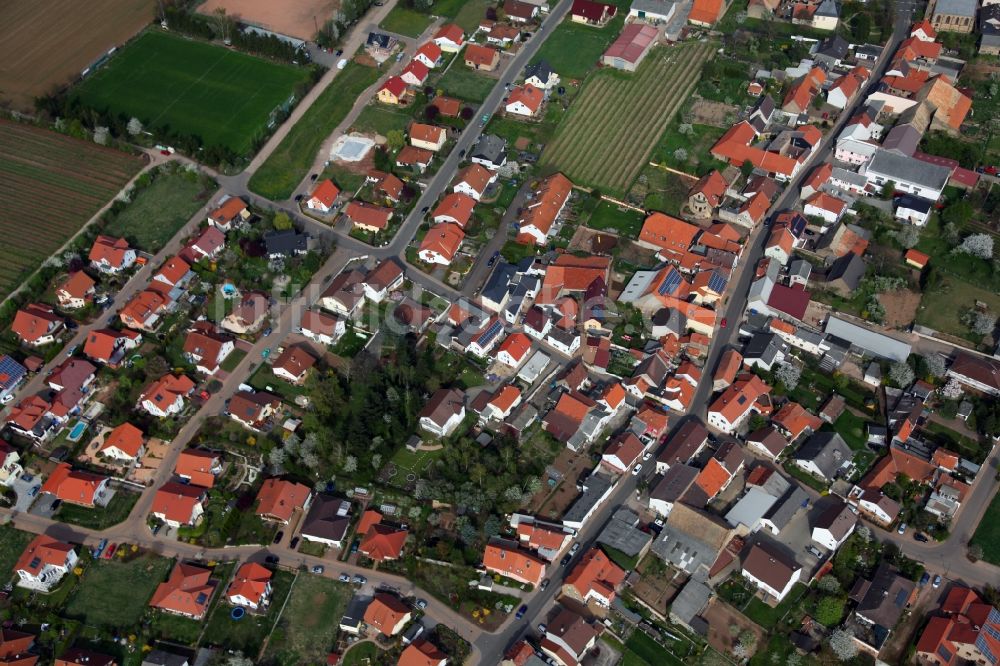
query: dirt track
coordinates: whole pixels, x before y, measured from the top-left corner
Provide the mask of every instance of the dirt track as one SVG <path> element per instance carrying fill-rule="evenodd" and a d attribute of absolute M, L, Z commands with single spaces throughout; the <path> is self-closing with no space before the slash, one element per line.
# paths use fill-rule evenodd
<path fill-rule="evenodd" d="M 333 18 L 340 5 L 340 0 L 286 0 L 279 2 L 272 0 L 208 0 L 198 9 L 201 14 L 210 14 L 219 8 L 224 8 L 228 14 L 274 32 L 308 41 L 312 40 L 326 21 Z"/>
<path fill-rule="evenodd" d="M 76 78 L 84 69 L 112 47 L 124 43 L 153 19 L 155 3 L 148 0 L 35 0 L 26 2 L 0 2 L 0 24 L 3 28 L 0 40 L 0 95 L 17 109 L 31 111 L 35 97 L 51 92 Z"/>

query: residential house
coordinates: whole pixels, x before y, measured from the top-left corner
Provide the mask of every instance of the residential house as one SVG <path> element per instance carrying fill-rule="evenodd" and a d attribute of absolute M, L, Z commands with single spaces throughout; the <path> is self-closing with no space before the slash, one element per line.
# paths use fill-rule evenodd
<path fill-rule="evenodd" d="M 445 195 L 430 214 L 433 221 L 438 224 L 447 223 L 453 223 L 463 228 L 469 224 L 477 200 L 465 193 L 453 192 Z"/>
<path fill-rule="evenodd" d="M 531 340 L 523 332 L 515 332 L 508 336 L 500 345 L 497 350 L 496 356 L 496 360 L 512 368 L 516 369 L 527 359 L 531 349 Z"/>
<path fill-rule="evenodd" d="M 870 75 L 869 70 L 862 66 L 857 66 L 836 79 L 827 91 L 827 104 L 839 109 L 845 109 L 866 83 Z"/>
<path fill-rule="evenodd" d="M 562 588 L 564 594 L 584 604 L 593 602 L 606 608 L 610 607 L 616 595 L 616 590 L 624 581 L 626 574 L 624 570 L 613 562 L 601 549 L 595 546 L 586 552 L 566 577 Z"/>
<path fill-rule="evenodd" d="M 518 222 L 518 231 L 517 242 L 528 244 L 545 245 L 554 232 L 555 223 L 568 202 L 572 189 L 572 183 L 562 173 L 555 173 L 542 181 L 528 205 L 524 207 L 524 211 Z"/>
<path fill-rule="evenodd" d="M 472 163 L 479 164 L 489 169 L 494 170 L 498 169 L 506 164 L 507 146 L 507 142 L 504 138 L 491 134 L 481 134 L 474 147 L 469 151 L 468 155 L 469 159 Z"/>
<path fill-rule="evenodd" d="M 0 485 L 8 486 L 22 474 L 23 468 L 20 462 L 21 458 L 19 452 L 8 443 L 0 439 Z"/>
<path fill-rule="evenodd" d="M 180 615 L 195 620 L 203 619 L 209 607 L 217 582 L 211 579 L 211 570 L 203 567 L 179 561 L 175 565 L 166 582 L 162 583 L 158 586 L 149 602 L 151 607 L 173 614 Z"/>
<path fill-rule="evenodd" d="M 763 411 L 759 401 L 767 397 L 770 392 L 771 388 L 755 375 L 742 375 L 717 398 L 709 408 L 708 417 L 709 425 L 727 434 L 732 434 L 753 411 Z"/>
<path fill-rule="evenodd" d="M 977 393 L 989 396 L 1000 396 L 1000 361 L 977 355 L 959 352 L 947 372 L 948 379 L 953 379 L 961 384 L 967 389 Z"/>
<path fill-rule="evenodd" d="M 19 587 L 48 594 L 75 566 L 78 558 L 74 548 L 71 544 L 58 541 L 44 535 L 37 535 L 26 547 L 14 566 L 14 570 L 18 577 L 16 584 Z"/>
<path fill-rule="evenodd" d="M 213 375 L 219 370 L 220 366 L 235 349 L 234 340 L 216 329 L 214 325 L 206 321 L 195 322 L 193 327 L 188 331 L 182 348 L 185 359 L 194 365 L 199 374 Z"/>
<path fill-rule="evenodd" d="M 105 506 L 113 494 L 109 489 L 110 479 L 105 476 L 80 470 L 75 470 L 67 463 L 59 463 L 43 484 L 40 492 L 53 495 L 55 499 L 71 504 L 90 508 Z"/>
<path fill-rule="evenodd" d="M 91 266 L 103 273 L 118 274 L 130 268 L 136 261 L 136 251 L 130 247 L 124 238 L 116 238 L 99 234 L 95 240 L 91 248 L 88 256 Z"/>
<path fill-rule="evenodd" d="M 780 603 L 800 579 L 802 573 L 802 569 L 793 558 L 789 556 L 778 546 L 769 542 L 760 542 L 753 545 L 742 563 L 742 575 L 766 595 L 770 596 Z"/>
<path fill-rule="evenodd" d="M 676 502 L 683 501 L 688 494 L 700 472 L 698 469 L 686 464 L 673 464 L 649 491 L 648 507 L 658 515 L 664 517 L 668 517 Z"/>
<path fill-rule="evenodd" d="M 917 587 L 914 582 L 900 575 L 896 569 L 883 561 L 876 569 L 871 580 L 860 578 L 856 581 L 848 597 L 857 604 L 854 610 L 854 618 L 861 624 L 871 629 L 871 637 L 864 641 L 878 653 L 891 634 L 893 628 L 916 597 Z"/>
<path fill-rule="evenodd" d="M 646 445 L 633 433 L 626 431 L 614 438 L 602 454 L 601 465 L 607 468 L 612 472 L 618 474 L 626 474 L 640 458 L 646 449 Z"/>
<path fill-rule="evenodd" d="M 286 525 L 290 522 L 295 511 L 300 510 L 304 512 L 308 507 L 312 498 L 310 489 L 305 485 L 282 479 L 272 477 L 265 480 L 257 495 L 257 505 L 256 514 L 265 520 Z"/>
<path fill-rule="evenodd" d="M 303 385 L 307 375 L 316 362 L 316 358 L 302 346 L 290 345 L 274 360 L 271 369 L 275 376 L 296 385 Z"/>
<path fill-rule="evenodd" d="M 465 237 L 465 233 L 460 225 L 449 222 L 437 224 L 428 230 L 418 249 L 418 257 L 423 261 L 430 264 L 449 265 L 455 258 Z"/>
<path fill-rule="evenodd" d="M 238 228 L 244 225 L 252 216 L 245 202 L 241 199 L 237 197 L 226 197 L 219 206 L 210 212 L 207 217 L 207 221 L 209 225 L 219 229 L 225 233 L 232 229 Z"/>
<path fill-rule="evenodd" d="M 609 4 L 598 2 L 591 0 L 574 0 L 570 13 L 571 20 L 574 22 L 599 27 L 605 26 L 617 14 L 617 6 L 613 4 Z"/>
<path fill-rule="evenodd" d="M 355 200 L 348 203 L 344 210 L 344 215 L 351 223 L 354 228 L 373 233 L 379 233 L 386 230 L 394 214 L 393 208 L 380 206 L 362 201 Z"/>
<path fill-rule="evenodd" d="M 827 273 L 825 287 L 845 297 L 856 291 L 865 275 L 867 267 L 864 261 L 856 254 L 848 252 L 836 260 L 830 267 Z"/>
<path fill-rule="evenodd" d="M 311 210 L 326 214 L 330 213 L 333 209 L 341 190 L 329 179 L 325 179 L 316 186 L 306 203 L 306 207 Z"/>
<path fill-rule="evenodd" d="M 707 28 L 711 28 L 720 19 L 727 6 L 723 0 L 694 0 L 691 10 L 688 16 L 688 21 L 694 25 Z"/>
<path fill-rule="evenodd" d="M 446 666 L 447 662 L 447 655 L 440 650 L 437 646 L 427 640 L 420 638 L 407 645 L 401 654 L 396 666 Z"/>
<path fill-rule="evenodd" d="M 60 307 L 69 310 L 81 309 L 92 299 L 95 292 L 95 281 L 83 271 L 77 271 L 70 274 L 56 289 L 56 297 Z"/>
<path fill-rule="evenodd" d="M 206 489 L 201 486 L 169 481 L 156 490 L 150 512 L 153 517 L 174 528 L 184 525 L 188 526 L 197 524 L 204 512 L 204 502 L 206 498 Z"/>
<path fill-rule="evenodd" d="M 447 139 L 447 133 L 445 129 L 437 126 L 413 122 L 409 128 L 409 141 L 412 146 L 434 152 L 436 152 L 442 149 Z"/>
<path fill-rule="evenodd" d="M 464 33 L 460 27 L 453 23 L 442 25 L 432 38 L 432 42 L 439 47 L 441 51 L 449 53 L 457 53 L 465 45 Z"/>
<path fill-rule="evenodd" d="M 266 609 L 271 597 L 272 589 L 271 580 L 273 575 L 270 570 L 255 562 L 245 562 L 239 567 L 230 583 L 226 592 L 227 601 L 234 606 L 239 606 L 254 612 L 262 611 Z"/>
<path fill-rule="evenodd" d="M 543 90 L 530 84 L 523 85 L 514 87 L 509 94 L 505 106 L 506 113 L 533 118 L 537 116 L 545 100 L 545 94 Z"/>
<path fill-rule="evenodd" d="M 14 393 L 24 380 L 27 373 L 27 368 L 13 359 L 7 354 L 0 356 L 0 404 L 5 404 L 10 402 L 14 398 Z"/>
<path fill-rule="evenodd" d="M 230 417 L 242 426 L 254 432 L 259 432 L 267 427 L 268 422 L 277 413 L 281 406 L 281 401 L 279 397 L 265 391 L 249 392 L 240 390 L 233 395 L 229 402 L 227 410 Z"/>
<path fill-rule="evenodd" d="M 292 257 L 308 253 L 308 235 L 292 229 L 284 229 L 265 233 L 263 239 L 266 254 L 271 260 L 285 257 Z"/>
<path fill-rule="evenodd" d="M 365 292 L 364 287 L 365 273 L 360 270 L 352 269 L 343 272 L 334 277 L 327 288 L 321 295 L 318 303 L 321 308 L 345 317 L 353 317 L 365 301 Z"/>
<path fill-rule="evenodd" d="M 815 476 L 829 483 L 833 481 L 840 470 L 850 464 L 854 455 L 840 435 L 834 432 L 820 432 L 812 435 L 794 455 L 793 460 L 797 466 Z"/>
<path fill-rule="evenodd" d="M 441 65 L 443 61 L 441 48 L 434 41 L 425 43 L 418 48 L 414 55 L 414 60 L 420 61 L 429 68 L 433 69 Z"/>
<path fill-rule="evenodd" d="M 351 522 L 350 515 L 350 501 L 321 494 L 317 495 L 304 519 L 299 533 L 302 539 L 315 542 L 333 548 L 341 548 Z"/>
<path fill-rule="evenodd" d="M 420 427 L 438 437 L 447 437 L 454 433 L 466 416 L 465 405 L 465 396 L 463 392 L 457 389 L 447 389 L 443 388 L 436 391 L 420 413 L 419 420 Z"/>
<path fill-rule="evenodd" d="M 167 374 L 154 382 L 140 394 L 138 407 L 153 416 L 160 418 L 178 415 L 184 408 L 186 398 L 194 391 L 195 383 L 184 375 Z"/>
<path fill-rule="evenodd" d="M 926 162 L 885 150 L 878 149 L 872 159 L 863 169 L 864 174 L 868 180 L 869 187 L 876 191 L 881 191 L 882 187 L 891 183 L 896 191 L 906 192 L 933 201 L 938 201 L 953 171 L 948 167 Z"/>
<path fill-rule="evenodd" d="M 365 46 L 365 51 L 377 61 L 381 62 L 387 59 L 395 49 L 398 43 L 396 38 L 388 34 L 376 32 L 373 31 L 368 34 Z"/>
<path fill-rule="evenodd" d="M 525 86 L 530 86 L 543 91 L 546 95 L 552 90 L 558 86 L 560 82 L 560 77 L 552 68 L 548 61 L 543 59 L 529 65 L 525 68 L 524 75 L 524 80 Z"/>
<path fill-rule="evenodd" d="M 404 83 L 410 86 L 419 86 L 423 85 L 429 75 L 430 69 L 424 63 L 416 59 L 412 59 L 401 72 L 400 77 Z"/>
<path fill-rule="evenodd" d="M 200 232 L 196 238 L 188 243 L 181 251 L 180 255 L 189 265 L 202 261 L 216 259 L 225 247 L 225 236 L 222 231 L 212 226 L 208 226 Z"/>
<path fill-rule="evenodd" d="M 453 186 L 453 192 L 460 193 L 466 195 L 477 201 L 481 199 L 490 184 L 496 181 L 496 174 L 494 174 L 480 164 L 474 163 L 461 169 L 457 175 L 457 179 Z"/>
<path fill-rule="evenodd" d="M 334 345 L 346 332 L 346 325 L 344 320 L 315 310 L 307 310 L 303 314 L 299 324 L 299 331 L 305 337 L 324 345 Z"/>
<path fill-rule="evenodd" d="M 498 574 L 516 581 L 522 583 L 538 586 L 545 576 L 546 568 L 546 563 L 543 559 L 524 551 L 519 547 L 518 543 L 495 538 L 486 545 L 483 557 L 483 566 L 486 571 Z"/>
<path fill-rule="evenodd" d="M 699 180 L 689 192 L 687 201 L 689 209 L 694 217 L 701 219 L 710 219 L 724 200 L 728 184 L 722 174 L 717 170 L 713 169 Z"/>
<path fill-rule="evenodd" d="M 799 404 L 793 401 L 787 401 L 772 417 L 772 422 L 780 432 L 788 438 L 790 442 L 794 442 L 804 434 L 811 434 L 819 429 L 822 425 L 822 419 L 807 410 Z"/>
<path fill-rule="evenodd" d="M 402 553 L 408 533 L 405 529 L 400 529 L 380 522 L 383 517 L 378 512 L 370 510 L 364 513 L 358 526 L 357 534 L 363 535 L 359 545 L 359 552 L 366 557 L 377 563 L 382 561 L 398 559 Z"/>
<path fill-rule="evenodd" d="M 159 326 L 161 314 L 167 309 L 168 301 L 163 295 L 150 288 L 138 293 L 129 300 L 119 313 L 119 318 L 123 325 L 133 329 L 150 332 Z"/>
<path fill-rule="evenodd" d="M 500 58 L 500 51 L 491 47 L 474 44 L 469 44 L 466 48 L 463 58 L 466 66 L 475 70 L 490 72 L 497 68 Z"/>
<path fill-rule="evenodd" d="M 259 330 L 267 318 L 270 308 L 269 298 L 261 292 L 248 292 L 243 294 L 238 304 L 234 307 L 233 311 L 222 320 L 220 327 L 237 335 L 252 334 Z"/>
<path fill-rule="evenodd" d="M 63 319 L 56 314 L 53 308 L 45 304 L 33 303 L 25 306 L 17 311 L 10 328 L 11 330 L 23 344 L 34 347 L 40 347 L 56 341 L 58 335 L 63 328 Z"/>
<path fill-rule="evenodd" d="M 806 216 L 820 217 L 825 225 L 834 224 L 839 221 L 846 211 L 848 207 L 846 202 L 839 198 L 823 192 L 817 192 L 806 200 L 803 211 Z"/>
<path fill-rule="evenodd" d="M 560 610 L 547 626 L 545 635 L 540 644 L 541 651 L 561 666 L 573 666 L 582 662 L 585 656 L 595 647 L 602 630 L 602 626 L 588 623 L 582 616 L 560 605 Z"/>
<path fill-rule="evenodd" d="M 111 656 L 85 649 L 73 647 L 67 650 L 59 657 L 54 660 L 54 666 L 118 666 L 118 662 Z"/>
<path fill-rule="evenodd" d="M 745 437 L 748 448 L 758 455 L 774 460 L 782 453 L 789 444 L 789 440 L 773 426 L 766 426 L 747 434 L 746 439 Z"/>
<path fill-rule="evenodd" d="M 377 592 L 365 611 L 364 616 L 365 623 L 385 636 L 391 637 L 399 633 L 412 618 L 411 608 L 393 595 L 383 592 Z"/>
<path fill-rule="evenodd" d="M 938 609 L 941 614 L 932 616 L 926 625 L 916 645 L 916 656 L 919 663 L 940 666 L 950 666 L 962 663 L 995 664 L 997 660 L 997 636 L 1000 632 L 1000 612 L 992 605 L 986 602 L 974 591 L 956 584 L 948 592 Z"/>
<path fill-rule="evenodd" d="M 895 219 L 903 221 L 921 227 L 925 226 L 933 209 L 934 202 L 912 195 L 904 194 L 893 198 L 894 214 Z"/>
<path fill-rule="evenodd" d="M 832 504 L 818 516 L 812 527 L 811 539 L 829 551 L 834 552 L 842 545 L 853 532 L 858 523 L 857 516 L 849 505 L 842 502 Z"/>
<path fill-rule="evenodd" d="M 102 457 L 124 463 L 131 464 L 143 456 L 145 452 L 143 431 L 130 423 L 125 422 L 112 429 L 107 435 L 98 449 L 97 454 Z"/>
<path fill-rule="evenodd" d="M 707 446 L 709 433 L 701 423 L 695 419 L 691 419 L 684 422 L 666 441 L 666 445 L 657 457 L 656 462 L 656 474 L 663 474 L 673 466 L 686 464 L 692 461 Z"/>
<path fill-rule="evenodd" d="M 391 76 L 386 79 L 381 87 L 376 94 L 376 99 L 383 104 L 394 105 L 399 105 L 403 103 L 404 99 L 408 92 L 406 83 L 400 76 Z"/>

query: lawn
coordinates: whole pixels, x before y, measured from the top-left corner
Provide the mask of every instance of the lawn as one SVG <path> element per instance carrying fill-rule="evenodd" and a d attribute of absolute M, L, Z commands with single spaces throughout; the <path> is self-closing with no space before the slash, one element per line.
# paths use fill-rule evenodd
<path fill-rule="evenodd" d="M 353 194 L 365 183 L 366 177 L 363 173 L 359 173 L 337 164 L 332 164 L 325 169 L 322 175 L 323 178 L 330 178 L 346 194 Z"/>
<path fill-rule="evenodd" d="M 291 591 L 291 595 L 278 624 L 271 637 L 267 653 L 269 660 L 282 665 L 288 665 L 324 663 L 337 635 L 339 622 L 353 593 L 353 589 L 348 585 L 320 577 L 310 577 L 306 580 L 297 580 Z"/>
<path fill-rule="evenodd" d="M 345 653 L 341 662 L 342 666 L 369 666 L 373 664 L 378 663 L 376 658 L 380 651 L 376 644 L 369 641 L 355 645 Z"/>
<path fill-rule="evenodd" d="M 496 79 L 477 73 L 465 66 L 462 60 L 454 63 L 435 85 L 440 89 L 447 95 L 476 103 L 482 102 L 498 82 Z"/>
<path fill-rule="evenodd" d="M 120 629 L 136 625 L 144 612 L 147 603 L 159 583 L 166 579 L 167 574 L 173 565 L 173 560 L 146 555 L 124 563 L 115 560 L 109 561 L 100 560 L 91 564 L 83 575 L 80 585 L 65 608 L 66 615 L 79 620 L 90 626 Z"/>
<path fill-rule="evenodd" d="M 234 50 L 151 29 L 121 49 L 108 63 L 84 80 L 74 95 L 83 105 L 115 115 L 139 118 L 151 131 L 198 137 L 205 146 L 222 146 L 239 155 L 247 154 L 264 133 L 273 113 L 290 102 L 297 86 L 307 83 L 309 75 L 307 70 L 255 57 Z"/>
<path fill-rule="evenodd" d="M 411 121 L 412 117 L 395 109 L 374 103 L 372 103 L 363 109 L 352 126 L 353 130 L 366 133 L 376 133 L 385 136 L 391 131 L 396 130 L 405 131 Z"/>
<path fill-rule="evenodd" d="M 654 147 L 686 100 L 697 81 L 704 63 L 713 55 L 715 44 L 702 42 L 654 49 L 634 74 L 610 69 L 601 70 L 590 77 L 542 154 L 541 166 L 562 171 L 575 183 L 598 188 L 620 195 L 624 194 L 646 164 Z"/>
<path fill-rule="evenodd" d="M 846 409 L 833 424 L 833 428 L 842 437 L 852 450 L 856 451 L 864 449 L 867 441 L 866 420 Z"/>
<path fill-rule="evenodd" d="M 8 525 L 2 525 L 0 529 L 0 587 L 9 580 L 13 572 L 13 568 L 23 551 L 34 537 L 31 533 L 20 531 Z"/>
<path fill-rule="evenodd" d="M 276 394 L 284 400 L 292 403 L 297 395 L 302 395 L 305 391 L 304 387 L 294 385 L 289 382 L 274 375 L 269 365 L 263 362 L 246 383 L 258 391 L 267 391 Z"/>
<path fill-rule="evenodd" d="M 923 429 L 937 444 L 960 454 L 976 463 L 982 463 L 988 451 L 983 449 L 979 442 L 971 439 L 937 422 L 929 420 L 924 424 Z"/>
<path fill-rule="evenodd" d="M 380 74 L 379 70 L 350 62 L 336 77 L 333 83 L 324 90 L 293 127 L 275 150 L 253 175 L 249 182 L 250 189 L 260 195 L 273 200 L 287 200 L 307 174 L 323 142 L 344 119 L 361 93 L 376 82 Z"/>
<path fill-rule="evenodd" d="M 243 651 L 247 655 L 256 655 L 272 628 L 296 578 L 295 574 L 279 570 L 273 575 L 271 601 L 266 613 L 249 613 L 241 620 L 235 621 L 230 617 L 231 606 L 227 603 L 218 603 L 213 611 L 206 627 L 205 636 L 207 643 L 224 647 L 228 649 Z"/>
<path fill-rule="evenodd" d="M 632 239 L 637 238 L 645 217 L 642 213 L 629 209 L 622 209 L 606 201 L 601 201 L 594 210 L 586 223 L 587 227 L 598 230 L 613 230 L 618 232 L 621 236 Z"/>
<path fill-rule="evenodd" d="M 635 630 L 624 646 L 627 650 L 624 656 L 623 664 L 631 664 L 657 666 L 661 664 L 682 666 L 684 662 L 670 653 L 644 632 Z"/>
<path fill-rule="evenodd" d="M 239 364 L 246 356 L 247 352 L 241 349 L 234 349 L 219 366 L 221 370 L 230 373 L 234 371 Z"/>
<path fill-rule="evenodd" d="M 725 164 L 717 161 L 710 155 L 711 148 L 725 132 L 725 129 L 708 125 L 692 124 L 690 132 L 683 135 L 679 130 L 680 121 L 665 131 L 652 154 L 652 160 L 694 175 L 704 174 L 711 167 L 725 168 Z M 688 156 L 683 160 L 678 160 L 674 155 L 681 148 Z"/>
<path fill-rule="evenodd" d="M 613 3 L 618 6 L 617 16 L 602 29 L 573 22 L 568 18 L 564 19 L 545 41 L 531 62 L 546 60 L 563 79 L 583 79 L 597 64 L 602 54 L 620 33 L 631 3 L 624 0 L 617 0 Z"/>
<path fill-rule="evenodd" d="M 983 559 L 995 565 L 1000 565 L 1000 492 L 996 492 L 993 498 L 978 526 L 970 543 L 979 545 L 983 551 Z"/>
<path fill-rule="evenodd" d="M 747 617 L 766 629 L 772 629 L 777 626 L 784 616 L 797 606 L 801 600 L 808 592 L 808 588 L 801 583 L 796 583 L 781 603 L 774 607 L 769 606 L 755 596 L 746 607 L 743 612 Z"/>
<path fill-rule="evenodd" d="M 118 488 L 108 505 L 102 508 L 88 508 L 66 503 L 61 504 L 55 517 L 61 522 L 77 525 L 81 527 L 100 530 L 122 522 L 126 519 L 140 496 L 136 493 Z"/>
<path fill-rule="evenodd" d="M 103 206 L 110 201 L 143 165 L 143 160 L 135 156 L 31 125 L 0 120 L 0 212 L 0 229 L 7 237 L 5 259 L 0 269 L 0 297 L 5 297 L 9 290 L 26 282 L 39 266 L 62 246 Z"/>
<path fill-rule="evenodd" d="M 150 185 L 137 193 L 131 203 L 109 221 L 102 231 L 108 235 L 125 237 L 133 247 L 155 254 L 177 233 L 205 203 L 205 191 L 197 175 L 182 171 L 173 173 L 163 172 L 157 174 Z"/>
<path fill-rule="evenodd" d="M 379 26 L 383 30 L 414 38 L 419 36 L 431 24 L 431 18 L 429 14 L 419 12 L 398 3 L 389 13 Z"/>
<path fill-rule="evenodd" d="M 991 312 L 1000 312 L 1000 293 L 988 288 L 981 288 L 982 282 L 972 283 L 955 276 L 942 274 L 939 287 L 924 291 L 916 317 L 916 323 L 933 329 L 942 333 L 952 335 L 978 343 L 980 338 L 961 322 L 961 317 L 979 301 L 987 303 Z"/>

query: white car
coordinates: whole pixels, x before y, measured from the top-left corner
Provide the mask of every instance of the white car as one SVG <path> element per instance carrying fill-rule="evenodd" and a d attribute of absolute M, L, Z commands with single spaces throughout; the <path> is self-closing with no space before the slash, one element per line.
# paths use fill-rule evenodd
<path fill-rule="evenodd" d="M 898 528 L 897 533 L 901 535 L 904 534 L 907 528 L 907 524 L 905 522 L 900 524 Z"/>
<path fill-rule="evenodd" d="M 652 452 L 647 451 L 647 452 L 643 454 L 642 459 L 643 461 L 647 461 L 651 459 L 652 455 L 653 455 Z"/>
<path fill-rule="evenodd" d="M 339 70 L 343 70 L 346 66 L 349 60 L 345 59 L 341 59 L 337 64 L 337 69 Z"/>
<path fill-rule="evenodd" d="M 640 463 L 635 466 L 635 467 L 632 472 L 633 477 L 634 476 L 638 476 L 642 469 L 642 464 Z"/>

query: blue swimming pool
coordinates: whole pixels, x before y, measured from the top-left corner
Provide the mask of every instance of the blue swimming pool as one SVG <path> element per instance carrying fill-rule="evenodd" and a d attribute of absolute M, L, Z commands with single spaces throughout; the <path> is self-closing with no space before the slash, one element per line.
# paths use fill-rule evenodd
<path fill-rule="evenodd" d="M 69 435 L 68 434 L 68 439 L 72 441 L 77 441 L 81 438 L 87 427 L 86 423 L 82 421 L 78 421 L 73 427 Z"/>

